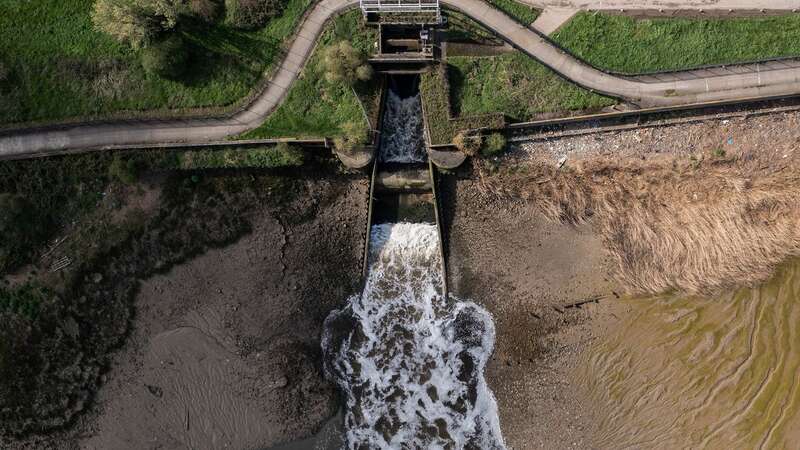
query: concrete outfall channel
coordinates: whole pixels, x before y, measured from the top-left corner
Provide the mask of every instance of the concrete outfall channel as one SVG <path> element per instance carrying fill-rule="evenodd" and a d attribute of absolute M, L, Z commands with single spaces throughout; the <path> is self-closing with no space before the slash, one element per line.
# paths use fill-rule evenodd
<path fill-rule="evenodd" d="M 237 135 L 257 127 L 279 106 L 310 57 L 327 21 L 345 10 L 359 5 L 356 0 L 321 0 L 305 15 L 283 59 L 261 93 L 249 105 L 227 117 L 88 123 L 12 131 L 0 133 L 0 159 L 22 158 L 74 150 L 86 150 L 163 143 L 197 143 L 218 140 Z M 483 0 L 443 0 L 441 4 L 464 13 L 493 31 L 521 51 L 536 59 L 562 76 L 585 88 L 643 107 L 686 105 L 710 102 L 752 99 L 800 93 L 800 67 L 776 68 L 698 78 L 653 82 L 647 82 L 607 73 L 582 62 L 550 42 L 547 38 L 496 9 Z"/>

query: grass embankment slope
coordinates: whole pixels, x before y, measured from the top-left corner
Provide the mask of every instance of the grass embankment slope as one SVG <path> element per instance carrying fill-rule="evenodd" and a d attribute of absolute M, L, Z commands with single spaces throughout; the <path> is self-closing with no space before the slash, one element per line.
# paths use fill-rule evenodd
<path fill-rule="evenodd" d="M 342 126 L 346 123 L 364 121 L 364 114 L 358 96 L 363 99 L 365 107 L 369 108 L 375 99 L 377 83 L 373 82 L 356 84 L 355 91 L 343 83 L 334 83 L 326 80 L 323 59 L 324 52 L 332 45 L 346 39 L 357 49 L 366 54 L 370 54 L 377 39 L 377 31 L 373 28 L 367 28 L 359 11 L 354 10 L 346 13 L 333 20 L 323 33 L 313 54 L 282 104 L 259 128 L 245 134 L 245 138 L 266 138 L 286 136 L 309 137 L 331 137 L 343 134 Z"/>
<path fill-rule="evenodd" d="M 505 115 L 513 121 L 525 121 L 539 113 L 569 110 L 596 109 L 613 104 L 615 100 L 594 94 L 565 80 L 535 60 L 515 51 L 509 52 L 502 47 L 502 42 L 493 38 L 492 33 L 479 24 L 458 12 L 447 12 L 450 18 L 447 40 L 458 43 L 458 56 L 447 56 L 445 70 L 423 75 L 421 87 L 433 144 L 448 144 L 460 130 L 467 128 L 493 127 L 502 126 L 502 120 L 498 119 L 498 115 Z M 508 0 L 495 2 L 505 5 L 501 8 L 522 23 L 531 23 L 539 13 L 524 5 Z"/>
<path fill-rule="evenodd" d="M 179 30 L 189 43 L 189 66 L 184 77 L 176 82 L 144 72 L 137 51 L 94 29 L 91 18 L 93 0 L 47 0 L 27 2 L 0 0 L 0 61 L 8 73 L 5 81 L 0 80 L 0 123 L 39 121 L 105 116 L 123 111 L 164 111 L 177 109 L 228 106 L 248 95 L 269 68 L 280 56 L 280 50 L 312 0 L 288 0 L 281 16 L 270 21 L 263 29 L 252 31 L 237 30 L 220 23 L 214 25 L 186 23 Z"/>
<path fill-rule="evenodd" d="M 800 55 L 800 14 L 758 18 L 698 19 L 677 18 L 637 20 L 629 17 L 595 13 L 581 12 L 553 36 L 554 40 L 578 57 L 600 68 L 629 73 L 690 68 L 704 65 L 727 64 L 779 57 Z"/>
<path fill-rule="evenodd" d="M 553 36 L 554 40 L 580 58 L 602 69 L 631 73 L 688 68 L 712 64 L 733 63 L 800 54 L 800 14 L 765 18 L 703 19 L 661 19 L 637 20 L 627 17 L 585 12 L 580 13 Z M 454 112 L 463 115 L 503 112 L 513 119 L 525 121 L 540 113 L 581 110 L 592 110 L 615 104 L 614 99 L 593 94 L 562 79 L 541 64 L 518 52 L 489 57 L 460 56 L 448 58 Z"/>

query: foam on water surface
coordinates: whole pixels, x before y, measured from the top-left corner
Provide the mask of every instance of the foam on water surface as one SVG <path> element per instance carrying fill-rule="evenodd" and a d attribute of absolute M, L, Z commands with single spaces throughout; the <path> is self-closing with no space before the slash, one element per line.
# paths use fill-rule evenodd
<path fill-rule="evenodd" d="M 323 343 L 327 375 L 339 385 L 346 397 L 346 444 L 349 448 L 504 449 L 495 401 L 484 380 L 483 370 L 494 346 L 494 324 L 489 313 L 475 303 L 443 298 L 437 231 L 435 225 L 400 223 L 375 225 L 371 232 L 370 272 L 363 293 L 350 298 L 344 309 L 334 312 L 326 319 Z"/>
<path fill-rule="evenodd" d="M 405 163 L 424 162 L 426 159 L 423 138 L 423 128 L 421 99 L 419 93 L 409 97 L 403 98 L 392 90 L 388 91 L 383 119 L 380 150 L 380 162 Z"/>

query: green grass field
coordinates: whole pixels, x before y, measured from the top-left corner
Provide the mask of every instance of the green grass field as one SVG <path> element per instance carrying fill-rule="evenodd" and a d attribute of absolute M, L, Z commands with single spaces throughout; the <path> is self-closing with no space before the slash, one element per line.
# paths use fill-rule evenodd
<path fill-rule="evenodd" d="M 182 32 L 190 44 L 191 59 L 186 78 L 180 82 L 166 80 L 144 72 L 135 51 L 94 30 L 90 16 L 94 0 L 38 0 L 34 1 L 0 0 L 0 62 L 9 72 L 5 81 L 0 81 L 0 123 L 39 121 L 103 116 L 122 111 L 145 111 L 224 106 L 233 104 L 247 95 L 279 56 L 279 50 L 312 0 L 289 0 L 283 15 L 273 20 L 262 30 L 245 32 L 218 25 L 211 27 L 183 27 Z"/>
<path fill-rule="evenodd" d="M 451 89 L 451 97 L 454 113 L 463 116 L 502 112 L 515 121 L 527 121 L 538 113 L 571 110 L 597 109 L 616 103 L 614 99 L 594 94 L 563 79 L 541 64 L 518 51 L 493 57 L 452 57 L 447 59 L 450 66 L 448 73 Z"/>
<path fill-rule="evenodd" d="M 800 55 L 800 14 L 761 18 L 705 19 L 661 19 L 635 20 L 628 17 L 584 12 L 580 13 L 553 36 L 554 40 L 580 58 L 598 67 L 609 70 L 631 73 L 686 68 L 712 64 L 727 64 L 775 57 Z"/>
<path fill-rule="evenodd" d="M 245 138 L 264 138 L 288 136 L 305 137 L 332 137 L 342 134 L 341 128 L 344 123 L 365 120 L 363 112 L 356 96 L 350 88 L 341 84 L 332 84 L 325 79 L 322 64 L 322 54 L 328 46 L 341 40 L 349 40 L 354 47 L 366 52 L 372 51 L 373 44 L 377 39 L 376 30 L 365 26 L 359 11 L 352 11 L 336 18 L 323 34 L 315 51 L 300 77 L 293 85 L 284 103 L 257 129 L 246 134 Z M 373 84 L 357 86 L 357 93 L 367 95 L 374 86 Z"/>

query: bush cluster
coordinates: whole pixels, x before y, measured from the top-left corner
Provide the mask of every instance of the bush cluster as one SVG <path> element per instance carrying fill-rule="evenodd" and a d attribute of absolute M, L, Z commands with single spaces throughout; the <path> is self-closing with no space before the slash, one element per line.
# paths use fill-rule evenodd
<path fill-rule="evenodd" d="M 326 50 L 323 56 L 323 63 L 325 71 L 325 76 L 328 81 L 334 83 L 342 83 L 352 87 L 357 81 L 366 81 L 372 78 L 373 74 L 373 70 L 368 63 L 364 54 L 352 46 L 350 42 L 344 40 L 331 46 Z"/>
<path fill-rule="evenodd" d="M 334 138 L 334 146 L 337 151 L 347 154 L 352 153 L 358 147 L 367 143 L 369 138 L 369 131 L 365 123 L 361 122 L 346 122 L 343 126 L 341 135 Z"/>
<path fill-rule="evenodd" d="M 507 141 L 504 135 L 498 132 L 495 132 L 490 134 L 484 139 L 483 146 L 481 150 L 481 154 L 485 156 L 493 156 L 498 154 L 504 151 L 507 145 Z"/>
<path fill-rule="evenodd" d="M 234 148 L 222 150 L 191 150 L 183 152 L 178 156 L 177 168 L 186 170 L 236 168 L 274 168 L 302 166 L 305 161 L 305 155 L 301 148 L 282 142 L 274 146 L 268 146 L 252 148 Z"/>
<path fill-rule="evenodd" d="M 23 196 L 6 193 L 0 193 L 0 234 L 0 273 L 4 273 L 8 270 L 20 265 L 26 254 L 26 249 L 40 239 L 44 225 L 38 221 L 31 207 Z"/>
<path fill-rule="evenodd" d="M 255 29 L 263 27 L 271 19 L 281 14 L 286 6 L 287 0 L 225 0 L 225 5 L 226 23 L 231 26 L 241 29 Z"/>

